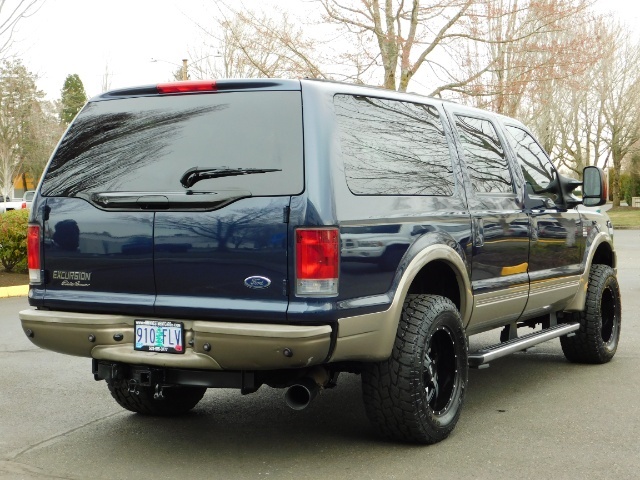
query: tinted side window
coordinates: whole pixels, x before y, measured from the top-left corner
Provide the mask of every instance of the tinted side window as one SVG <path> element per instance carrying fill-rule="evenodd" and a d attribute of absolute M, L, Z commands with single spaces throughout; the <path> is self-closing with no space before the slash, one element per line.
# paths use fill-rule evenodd
<path fill-rule="evenodd" d="M 490 121 L 461 115 L 456 115 L 456 125 L 462 146 L 464 150 L 464 155 L 474 191 L 481 193 L 513 193 L 512 181 L 506 156 L 495 129 Z"/>
<path fill-rule="evenodd" d="M 336 95 L 334 101 L 348 187 L 356 195 L 452 195 L 454 187 L 451 153 L 437 109 L 433 106 L 360 96 Z"/>
<path fill-rule="evenodd" d="M 235 189 L 249 190 L 253 195 L 286 195 L 300 193 L 303 189 L 303 146 L 301 92 L 277 91 L 153 96 L 91 102 L 79 114 L 56 151 L 43 181 L 42 194 L 46 196 L 73 196 L 95 192 L 186 192 L 179 179 L 192 167 L 210 168 L 275 169 L 266 173 L 205 179 L 194 186 L 193 191 L 211 191 Z"/>
<path fill-rule="evenodd" d="M 508 140 L 516 154 L 526 182 L 527 192 L 535 194 L 543 194 L 555 200 L 557 195 L 544 191 L 550 184 L 553 180 L 554 173 L 554 169 L 547 156 L 533 137 L 525 131 L 519 128 L 512 126 L 506 126 L 507 136 Z"/>

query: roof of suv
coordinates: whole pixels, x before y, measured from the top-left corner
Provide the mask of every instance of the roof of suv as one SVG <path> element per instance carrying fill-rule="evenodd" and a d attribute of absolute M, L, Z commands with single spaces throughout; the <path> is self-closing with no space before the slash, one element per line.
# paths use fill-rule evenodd
<path fill-rule="evenodd" d="M 377 86 L 361 85 L 331 80 L 307 78 L 301 79 L 276 79 L 260 78 L 258 79 L 232 79 L 179 81 L 154 85 L 137 86 L 128 88 L 108 91 L 92 98 L 90 102 L 137 96 L 165 94 L 198 93 L 250 90 L 302 90 L 302 88 L 322 91 L 326 93 L 341 94 L 363 95 L 415 102 L 418 98 L 435 103 L 454 105 L 456 109 L 460 109 L 472 114 L 489 115 L 525 128 L 524 124 L 513 118 L 494 112 L 460 104 L 454 101 L 440 98 L 431 97 L 417 93 L 398 92 Z"/>

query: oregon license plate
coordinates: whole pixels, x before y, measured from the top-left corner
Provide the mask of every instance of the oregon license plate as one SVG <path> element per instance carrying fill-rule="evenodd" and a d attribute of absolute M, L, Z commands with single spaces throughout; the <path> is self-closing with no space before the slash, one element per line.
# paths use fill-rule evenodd
<path fill-rule="evenodd" d="M 134 329 L 134 350 L 167 353 L 184 353 L 184 330 L 183 323 L 167 321 L 145 320 L 135 320 Z"/>

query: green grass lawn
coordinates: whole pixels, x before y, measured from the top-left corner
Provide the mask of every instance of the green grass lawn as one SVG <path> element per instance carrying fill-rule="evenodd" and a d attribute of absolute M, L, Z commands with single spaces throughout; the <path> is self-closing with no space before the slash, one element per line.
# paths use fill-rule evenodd
<path fill-rule="evenodd" d="M 640 229 L 640 208 L 628 207 L 618 207 L 616 208 L 612 208 L 606 212 L 609 216 L 615 228 L 632 229 Z"/>

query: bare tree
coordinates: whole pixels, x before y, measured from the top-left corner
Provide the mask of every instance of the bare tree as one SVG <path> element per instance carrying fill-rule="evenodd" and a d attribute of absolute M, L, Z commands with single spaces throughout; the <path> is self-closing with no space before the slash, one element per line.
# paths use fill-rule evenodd
<path fill-rule="evenodd" d="M 612 184 L 613 206 L 620 206 L 620 175 L 623 159 L 633 152 L 633 148 L 640 140 L 640 46 L 628 28 L 613 24 L 609 54 L 604 58 L 601 73 L 598 79 L 597 88 L 603 100 L 604 110 L 604 120 L 607 133 L 605 137 L 611 153 L 612 167 Z"/>
<path fill-rule="evenodd" d="M 269 12 L 254 12 L 241 6 L 236 9 L 217 1 L 218 17 L 215 28 L 209 30 L 200 25 L 212 41 L 216 55 L 197 52 L 191 56 L 214 58 L 212 63 L 204 62 L 198 76 L 213 72 L 217 76 L 269 76 L 290 77 L 303 76 L 338 79 L 377 84 L 389 89 L 405 91 L 418 72 L 433 89 L 430 95 L 441 95 L 446 92 L 489 95 L 498 91 L 520 90 L 553 70 L 553 60 L 566 63 L 579 43 L 558 45 L 549 35 L 566 27 L 592 0 L 315 0 L 308 5 L 318 7 L 317 12 L 310 8 L 305 22 L 313 28 L 302 29 L 290 15 L 277 9 Z M 495 81 L 491 83 L 486 79 L 493 76 Z"/>
<path fill-rule="evenodd" d="M 602 74 L 603 62 L 606 54 L 612 54 L 607 46 L 608 36 L 604 27 L 604 19 L 600 18 L 593 24 L 592 33 L 593 45 L 597 46 L 599 54 L 594 60 L 592 67 L 578 75 L 556 82 L 553 86 L 553 90 L 546 92 L 543 107 L 539 110 L 543 113 L 532 122 L 545 140 L 545 147 L 552 153 L 556 164 L 569 170 L 576 177 L 580 177 L 585 166 L 598 165 L 605 166 L 610 150 L 605 138 L 606 134 L 604 111 L 604 97 L 596 86 Z"/>
<path fill-rule="evenodd" d="M 474 22 L 475 41 L 466 43 L 467 53 L 463 67 L 471 81 L 455 89 L 466 97 L 472 97 L 477 105 L 509 116 L 538 117 L 539 113 L 533 114 L 536 104 L 526 101 L 534 96 L 545 98 L 558 82 L 575 77 L 590 68 L 597 54 L 588 28 L 592 20 L 586 13 L 592 0 L 484 0 L 476 3 Z"/>
<path fill-rule="evenodd" d="M 43 3 L 43 0 L 19 0 L 15 1 L 0 0 L 0 58 L 4 56 L 11 44 L 15 27 L 21 19 L 29 17 L 37 12 Z"/>
<path fill-rule="evenodd" d="M 319 65 L 318 60 L 317 42 L 306 36 L 302 27 L 292 19 L 287 12 L 278 8 L 271 9 L 270 13 L 250 11 L 246 9 L 234 10 L 220 2 L 217 6 L 217 15 L 214 28 L 210 29 L 196 21 L 210 44 L 208 49 L 191 52 L 189 71 L 199 78 L 211 77 L 222 78 L 242 77 L 246 78 L 265 77 L 326 77 Z"/>
<path fill-rule="evenodd" d="M 595 48 L 598 54 L 592 58 L 593 62 L 590 68 L 577 75 L 556 81 L 544 95 L 546 99 L 535 97 L 531 103 L 542 107 L 536 110 L 540 113 L 532 119 L 532 123 L 545 142 L 545 146 L 553 155 L 557 165 L 564 167 L 579 177 L 584 167 L 590 165 L 611 166 L 612 191 L 615 205 L 620 205 L 620 173 L 624 159 L 632 154 L 640 138 L 640 47 L 625 28 L 605 17 L 599 17 L 594 20 L 587 32 L 592 44 L 590 48 Z"/>
<path fill-rule="evenodd" d="M 563 0 L 541 0 L 532 8 L 515 10 L 516 2 L 493 2 L 501 8 L 510 7 L 511 11 L 495 12 L 489 25 L 492 38 L 509 40 L 489 45 L 484 56 L 497 59 L 493 68 L 466 87 L 462 101 L 490 109 L 521 119 L 533 129 L 556 165 L 579 179 L 584 167 L 590 165 L 605 165 L 611 151 L 605 119 L 605 97 L 609 87 L 598 87 L 606 77 L 603 70 L 608 60 L 616 55 L 616 42 L 611 36 L 610 19 L 594 15 L 589 11 L 587 2 L 575 2 Z M 473 59 L 474 55 L 468 53 L 468 58 Z"/>
<path fill-rule="evenodd" d="M 35 103 L 31 111 L 31 117 L 28 123 L 28 136 L 25 140 L 24 149 L 24 156 L 19 173 L 22 178 L 23 189 L 27 191 L 27 177 L 31 178 L 37 183 L 44 170 L 45 166 L 57 144 L 65 129 L 65 125 L 61 124 L 59 120 L 62 107 L 59 101 L 54 102 L 40 101 Z"/>
<path fill-rule="evenodd" d="M 26 154 L 32 143 L 37 141 L 31 125 L 34 118 L 34 110 L 38 108 L 38 101 L 42 99 L 43 94 L 37 90 L 34 76 L 17 60 L 5 61 L 0 64 L 0 192 L 3 196 L 7 196 L 11 189 L 15 178 L 22 168 Z"/>
<path fill-rule="evenodd" d="M 577 45 L 567 62 L 557 62 L 553 69 L 554 75 L 536 82 L 526 92 L 516 114 L 535 129 L 546 150 L 551 153 L 556 165 L 572 172 L 572 176 L 580 178 L 584 167 L 597 164 L 607 157 L 608 152 L 604 137 L 603 99 L 595 86 L 601 74 L 602 60 L 611 53 L 608 46 L 607 21 L 604 17 L 585 15 L 579 22 L 554 35 L 558 46 L 566 43 L 561 37 L 568 37 L 569 45 Z"/>
<path fill-rule="evenodd" d="M 392 90 L 406 91 L 410 81 L 423 64 L 428 63 L 433 71 L 440 70 L 437 63 L 431 61 L 431 56 L 439 45 L 445 47 L 464 31 L 457 28 L 476 0 L 450 0 L 446 1 L 414 0 L 410 2 L 391 0 L 385 0 L 383 4 L 378 0 L 345 1 L 333 0 L 317 0 L 323 7 L 325 21 L 335 25 L 344 33 L 347 41 L 358 48 L 359 52 L 351 54 L 352 58 L 366 59 L 364 63 L 382 64 L 383 72 L 382 86 Z M 451 85 L 459 83 L 455 80 Z"/>
<path fill-rule="evenodd" d="M 578 86 L 572 86 L 573 82 L 569 83 L 560 83 L 552 96 L 548 99 L 543 111 L 548 114 L 535 123 L 537 130 L 542 131 L 546 149 L 553 154 L 553 159 L 557 166 L 566 168 L 574 176 L 579 178 L 585 166 L 596 165 L 609 154 L 604 138 L 604 128 L 603 105 L 593 87 L 593 72 L 577 78 L 588 83 Z"/>
<path fill-rule="evenodd" d="M 105 67 L 102 79 L 102 83 L 101 90 L 103 93 L 111 89 L 111 85 L 112 81 L 113 73 L 110 69 L 109 65 L 109 61 L 105 61 Z"/>

